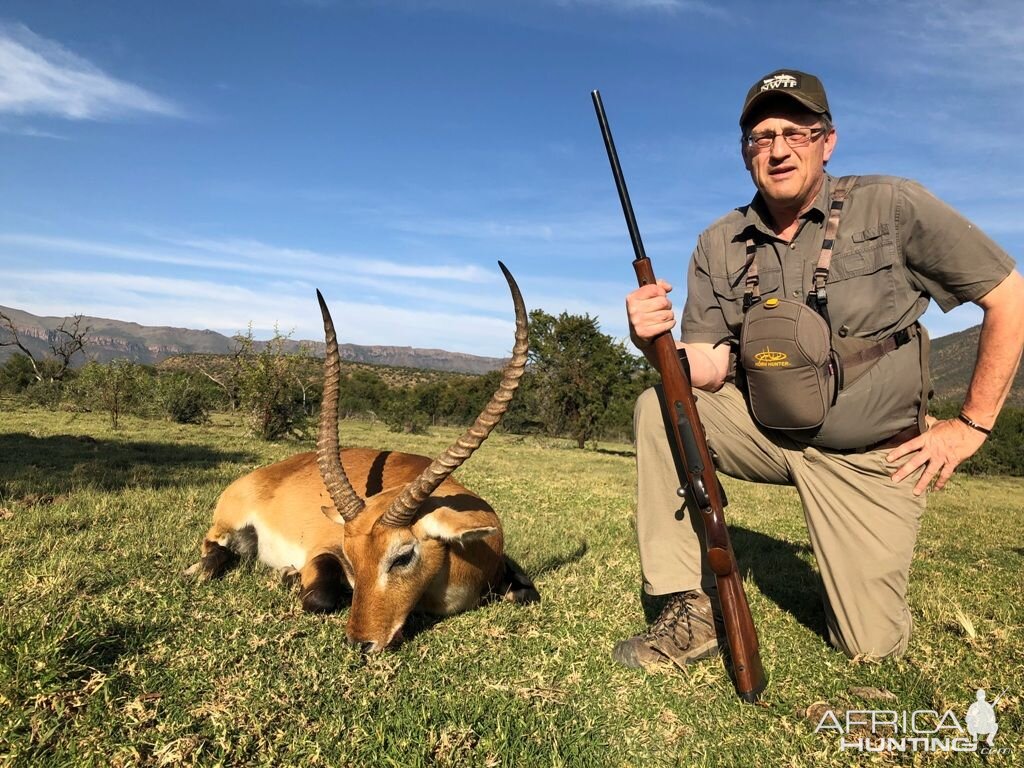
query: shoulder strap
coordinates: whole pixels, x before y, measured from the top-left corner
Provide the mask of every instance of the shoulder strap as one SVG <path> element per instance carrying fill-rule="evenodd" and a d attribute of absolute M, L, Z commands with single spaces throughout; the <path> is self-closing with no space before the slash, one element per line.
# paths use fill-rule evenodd
<path fill-rule="evenodd" d="M 759 281 L 756 260 L 757 245 L 752 238 L 748 238 L 746 242 L 746 271 L 743 306 L 743 312 L 746 313 L 752 306 L 760 301 Z"/>
<path fill-rule="evenodd" d="M 807 301 L 828 323 L 826 284 L 841 213 L 847 196 L 857 180 L 858 176 L 845 176 L 838 179 L 830 195 L 830 205 L 823 246 L 813 276 L 813 289 Z M 744 312 L 760 300 L 759 281 L 756 260 L 757 245 L 751 237 L 746 242 L 746 274 L 743 307 Z"/>
<path fill-rule="evenodd" d="M 827 307 L 827 298 L 826 285 L 833 251 L 839 226 L 840 218 L 846 197 L 857 181 L 858 176 L 845 176 L 838 179 L 831 193 L 831 201 L 822 248 L 817 265 L 813 274 L 813 290 L 808 298 L 808 302 L 830 325 Z"/>

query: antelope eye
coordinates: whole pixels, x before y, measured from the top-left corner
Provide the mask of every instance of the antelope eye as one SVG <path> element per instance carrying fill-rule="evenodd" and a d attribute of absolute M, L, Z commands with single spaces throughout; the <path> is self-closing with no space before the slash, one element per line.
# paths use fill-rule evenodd
<path fill-rule="evenodd" d="M 412 562 L 415 556 L 415 549 L 411 548 L 398 554 L 392 561 L 389 570 L 400 568 L 407 566 Z"/>

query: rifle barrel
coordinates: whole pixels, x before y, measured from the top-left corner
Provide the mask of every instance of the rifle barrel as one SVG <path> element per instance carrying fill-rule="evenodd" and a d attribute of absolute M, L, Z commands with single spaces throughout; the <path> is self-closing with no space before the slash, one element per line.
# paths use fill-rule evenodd
<path fill-rule="evenodd" d="M 690 379 L 670 332 L 665 331 L 652 339 L 652 355 L 662 379 L 663 400 L 669 439 L 676 446 L 682 465 L 677 467 L 680 478 L 704 525 L 708 563 L 715 574 L 729 647 L 734 684 L 741 699 L 747 702 L 756 702 L 767 682 L 759 654 L 757 635 L 725 523 L 723 511 L 725 504 L 692 392 Z M 656 280 L 650 261 L 645 252 L 599 91 L 595 90 L 591 94 L 636 257 L 633 264 L 639 285 L 654 284 Z"/>
<path fill-rule="evenodd" d="M 619 161 L 599 91 L 595 89 L 591 94 L 619 197 L 637 260 L 647 259 L 621 167 Z"/>

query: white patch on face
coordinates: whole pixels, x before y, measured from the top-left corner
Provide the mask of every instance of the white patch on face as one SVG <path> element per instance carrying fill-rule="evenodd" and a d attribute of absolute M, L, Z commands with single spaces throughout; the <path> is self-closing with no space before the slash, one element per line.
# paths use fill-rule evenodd
<path fill-rule="evenodd" d="M 400 569 L 415 564 L 418 556 L 418 541 L 397 542 L 391 545 L 378 565 L 378 586 L 383 589 L 387 586 L 392 566 L 398 558 L 400 562 L 408 559 L 408 564 L 396 566 Z"/>
<path fill-rule="evenodd" d="M 493 534 L 497 529 L 493 527 L 483 527 L 479 529 L 457 532 L 445 526 L 434 516 L 428 515 L 419 522 L 419 531 L 424 537 L 447 542 L 460 541 L 464 543 L 484 538 Z"/>
<path fill-rule="evenodd" d="M 450 536 L 450 532 L 439 523 L 435 516 L 428 515 L 419 521 L 420 530 L 425 537 L 434 539 L 445 540 Z"/>
<path fill-rule="evenodd" d="M 443 607 L 446 613 L 456 613 L 474 607 L 476 603 L 477 590 L 468 588 L 464 586 L 457 586 L 449 583 L 444 595 Z"/>

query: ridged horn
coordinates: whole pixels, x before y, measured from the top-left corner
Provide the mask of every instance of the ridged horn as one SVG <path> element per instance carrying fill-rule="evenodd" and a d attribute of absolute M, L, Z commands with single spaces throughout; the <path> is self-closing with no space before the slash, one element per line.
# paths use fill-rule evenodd
<path fill-rule="evenodd" d="M 381 523 L 394 527 L 404 527 L 410 524 L 420 506 L 438 486 L 475 452 L 501 420 L 525 370 L 528 346 L 528 326 L 525 306 L 519 289 L 513 277 L 504 264 L 499 261 L 499 265 L 509 286 L 514 303 L 516 324 L 515 341 L 511 359 L 504 369 L 500 384 L 489 402 L 471 427 L 412 482 L 403 491 L 392 503 L 381 519 Z"/>
<path fill-rule="evenodd" d="M 317 296 L 323 318 L 326 347 L 323 388 L 317 445 L 317 461 L 322 477 L 336 509 L 346 522 L 350 522 L 364 509 L 365 503 L 356 493 L 348 479 L 340 460 L 338 425 L 338 408 L 340 375 L 340 355 L 333 321 L 322 294 L 317 289 Z"/>

